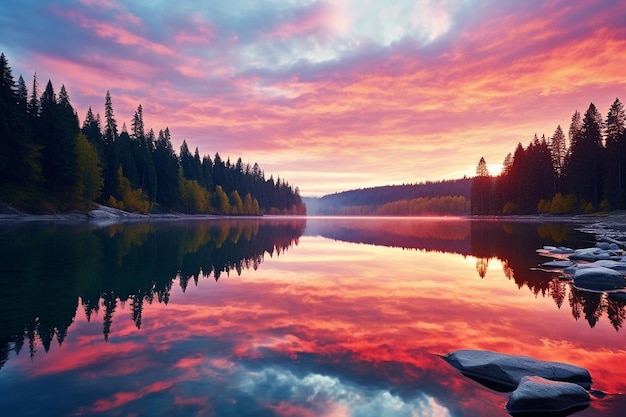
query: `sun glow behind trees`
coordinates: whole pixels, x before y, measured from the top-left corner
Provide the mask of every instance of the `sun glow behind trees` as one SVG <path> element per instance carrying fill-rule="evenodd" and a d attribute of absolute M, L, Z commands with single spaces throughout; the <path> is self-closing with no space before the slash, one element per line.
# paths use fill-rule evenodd
<path fill-rule="evenodd" d="M 595 211 L 626 208 L 626 135 L 624 106 L 617 97 L 609 110 L 605 121 L 592 102 L 583 116 L 577 111 L 573 114 L 568 132 L 569 144 L 567 148 L 564 131 L 559 124 L 551 138 L 535 137 L 525 149 L 520 142 L 514 153 L 506 156 L 502 173 L 496 176 L 489 175 L 484 157 L 480 159 L 472 186 L 472 213 L 477 214 L 512 214 L 547 213 L 558 214 L 580 212 L 590 213 Z"/>

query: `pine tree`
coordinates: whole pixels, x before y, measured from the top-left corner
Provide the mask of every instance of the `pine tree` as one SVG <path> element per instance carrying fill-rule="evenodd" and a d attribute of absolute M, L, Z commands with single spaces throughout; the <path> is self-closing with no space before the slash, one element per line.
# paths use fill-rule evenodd
<path fill-rule="evenodd" d="M 145 139 L 145 128 L 143 120 L 143 113 L 141 103 L 135 112 L 133 116 L 133 120 L 131 126 L 131 134 L 133 138 L 141 141 Z"/>
<path fill-rule="evenodd" d="M 59 203 L 69 200 L 76 190 L 78 160 L 76 145 L 76 138 L 79 131 L 78 120 L 69 100 L 69 96 L 63 85 L 58 98 L 55 94 L 51 81 L 48 81 L 46 88 L 40 99 L 41 106 L 38 124 L 37 135 L 43 148 L 41 154 L 42 172 L 49 190 Z"/>
<path fill-rule="evenodd" d="M 105 98 L 105 124 L 104 139 L 105 143 L 109 144 L 115 142 L 118 136 L 117 123 L 115 119 L 114 114 L 112 102 L 110 93 L 108 89 Z"/>
<path fill-rule="evenodd" d="M 609 110 L 606 121 L 605 145 L 606 149 L 604 158 L 606 170 L 605 174 L 604 197 L 620 208 L 624 208 L 626 194 L 624 188 L 626 185 L 626 156 L 625 129 L 626 117 L 623 105 L 617 97 Z"/>
<path fill-rule="evenodd" d="M 560 125 L 558 125 L 553 135 L 550 140 L 550 148 L 553 165 L 555 169 L 557 176 L 561 177 L 562 173 L 564 164 L 567 151 L 566 140 L 564 133 Z"/>
<path fill-rule="evenodd" d="M 214 187 L 213 174 L 212 176 L 213 168 L 213 162 L 209 156 L 204 156 L 202 159 L 202 170 L 203 186 L 208 190 L 212 190 Z"/>
<path fill-rule="evenodd" d="M 170 133 L 168 128 L 160 131 L 158 137 L 153 154 L 153 159 L 156 172 L 156 202 L 165 210 L 170 210 L 178 206 L 180 198 L 179 185 L 179 164 L 178 159 L 172 147 Z"/>
<path fill-rule="evenodd" d="M 119 187 L 117 170 L 120 165 L 115 142 L 118 136 L 117 125 L 114 115 L 113 107 L 110 93 L 108 90 L 105 97 L 105 119 L 103 139 L 104 170 L 103 168 L 104 185 L 102 191 L 102 196 L 104 201 L 108 200 L 108 197 L 116 194 Z"/>
<path fill-rule="evenodd" d="M 593 103 L 591 103 L 583 118 L 582 123 L 578 129 L 576 118 L 577 111 L 574 115 L 570 129 L 570 140 L 572 140 L 565 167 L 565 188 L 568 193 L 573 193 L 585 203 L 592 203 L 597 209 L 601 194 L 603 177 L 602 172 L 602 118 Z"/>
<path fill-rule="evenodd" d="M 36 118 L 39 116 L 40 112 L 39 89 L 38 81 L 36 71 L 33 77 L 33 83 L 31 92 L 31 96 L 28 102 L 28 112 L 32 118 Z"/>
<path fill-rule="evenodd" d="M 134 155 L 136 153 L 134 150 L 133 141 L 127 131 L 123 129 L 122 133 L 118 137 L 114 144 L 116 149 L 116 153 L 119 157 L 119 166 L 123 169 L 124 177 L 128 179 L 133 188 L 138 188 L 140 185 L 140 178 Z"/>
<path fill-rule="evenodd" d="M 20 74 L 18 81 L 17 95 L 18 103 L 21 109 L 23 109 L 23 110 L 25 114 L 27 110 L 28 100 L 28 93 L 26 85 L 24 80 L 22 76 Z"/>
<path fill-rule="evenodd" d="M 528 171 L 529 172 L 526 152 L 521 143 L 518 143 L 513 158 L 513 163 L 511 167 L 510 178 L 511 176 L 510 183 L 513 189 L 514 196 L 512 201 L 514 210 L 519 213 L 527 213 L 531 208 L 529 193 Z"/>
<path fill-rule="evenodd" d="M 472 213 L 475 214 L 482 215 L 491 214 L 491 198 L 492 192 L 491 185 L 492 181 L 484 157 L 481 157 L 477 165 L 476 174 L 472 182 L 471 189 L 471 197 Z"/>
<path fill-rule="evenodd" d="M 16 86 L 6 55 L 3 52 L 0 56 L 0 179 L 0 198 L 17 203 L 23 198 L 27 199 L 29 194 L 40 178 L 39 149 L 33 142 L 33 133 L 27 107 L 28 93 L 23 79 L 21 75 Z"/>
<path fill-rule="evenodd" d="M 89 107 L 84 121 L 82 127 L 82 132 L 86 137 L 96 148 L 99 152 L 103 150 L 103 145 L 102 130 L 99 117 L 95 117 L 91 107 Z"/>
<path fill-rule="evenodd" d="M 19 177 L 14 174 L 15 164 L 16 161 L 21 161 L 23 156 L 14 147 L 20 143 L 16 140 L 18 133 L 18 120 L 19 116 L 18 112 L 19 108 L 16 104 L 18 100 L 15 83 L 12 75 L 12 71 L 3 52 L 0 56 L 0 177 L 4 179 L 17 180 Z"/>
<path fill-rule="evenodd" d="M 570 145 L 570 150 L 575 146 L 578 139 L 582 131 L 582 121 L 580 113 L 577 109 L 573 114 L 568 132 L 568 137 Z"/>
<path fill-rule="evenodd" d="M 190 180 L 194 180 L 199 181 L 200 179 L 198 176 L 198 170 L 195 166 L 195 160 L 189 149 L 187 144 L 185 140 L 183 140 L 180 149 L 179 155 L 181 168 L 182 168 L 184 177 Z"/>

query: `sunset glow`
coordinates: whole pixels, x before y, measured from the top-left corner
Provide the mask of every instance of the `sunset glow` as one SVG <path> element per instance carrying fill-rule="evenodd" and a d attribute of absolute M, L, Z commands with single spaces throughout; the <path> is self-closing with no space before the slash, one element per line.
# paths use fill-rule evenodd
<path fill-rule="evenodd" d="M 318 217 L 276 217 L 257 219 L 217 219 L 90 226 L 21 224 L 6 228 L 2 250 L 7 280 L 16 287 L 0 299 L 4 307 L 0 367 L 0 407 L 12 415 L 168 415 L 379 416 L 509 416 L 504 407 L 509 394 L 490 389 L 462 375 L 439 356 L 460 349 L 488 350 L 583 366 L 591 373 L 597 396 L 579 417 L 623 415 L 626 370 L 618 365 L 624 358 L 625 301 L 612 295 L 581 291 L 552 272 L 535 269 L 544 259 L 534 251 L 546 243 L 570 245 L 590 238 L 570 224 L 479 221 L 464 218 Z M 49 276 L 64 276 L 52 284 Z"/>
<path fill-rule="evenodd" d="M 503 262 L 497 258 L 486 259 L 486 274 L 481 279 L 475 268 L 478 257 L 337 242 L 330 248 L 328 238 L 306 236 L 283 257 L 266 260 L 261 269 L 216 282 L 206 278 L 183 294 L 175 281 L 169 305 L 156 303 L 145 308 L 141 330 L 137 328 L 126 308 L 118 306 L 109 343 L 101 343 L 100 315 L 88 322 L 79 308 L 69 340 L 32 360 L 25 355 L 11 359 L 10 364 L 26 367 L 30 377 L 63 376 L 87 388 L 94 384 L 104 388 L 90 404 L 73 411 L 78 415 L 134 409 L 152 395 L 173 399 L 172 411 L 192 407 L 209 414 L 238 402 L 254 400 L 281 416 L 312 415 L 382 415 L 391 410 L 405 416 L 420 410 L 425 415 L 457 415 L 459 408 L 483 411 L 479 415 L 506 415 L 497 405 L 505 402 L 504 394 L 483 389 L 447 365 L 437 356 L 459 348 L 488 349 L 511 354 L 523 354 L 585 366 L 594 377 L 594 388 L 610 392 L 624 392 L 624 369 L 606 365 L 623 359 L 623 346 L 605 317 L 595 329 L 572 319 L 568 308 L 558 309 L 551 297 L 535 297 L 503 275 Z M 151 375 L 157 379 L 135 389 L 136 375 Z M 304 275 L 297 260 L 307 258 L 316 264 Z M 207 388 L 202 398 L 189 388 L 191 381 Z M 394 392 L 394 385 L 411 387 L 411 394 Z M 216 391 L 217 383 L 227 380 L 228 384 Z M 343 358 L 340 366 L 329 358 Z M 594 405 L 601 410 L 605 403 Z M 195 346 L 193 340 L 204 340 Z"/>
<path fill-rule="evenodd" d="M 146 125 L 157 130 L 169 127 L 176 150 L 183 140 L 202 153 L 258 163 L 267 175 L 284 177 L 306 197 L 377 185 L 408 183 L 472 175 L 481 155 L 495 169 L 519 142 L 527 146 L 535 134 L 550 137 L 559 124 L 566 130 L 574 110 L 584 111 L 593 101 L 604 117 L 614 98 L 626 99 L 626 28 L 626 8 L 623 1 L 562 1 L 500 2 L 493 0 L 442 1 L 420 0 L 361 2 L 354 0 L 329 1 L 313 0 L 263 2 L 247 1 L 176 2 L 64 0 L 54 1 L 27 0 L 0 4 L 0 51 L 5 53 L 16 77 L 22 74 L 30 91 L 35 71 L 42 89 L 50 78 L 57 92 L 64 83 L 82 122 L 89 107 L 103 115 L 105 92 L 110 89 L 117 122 L 128 126 L 137 105 L 142 104 Z"/>

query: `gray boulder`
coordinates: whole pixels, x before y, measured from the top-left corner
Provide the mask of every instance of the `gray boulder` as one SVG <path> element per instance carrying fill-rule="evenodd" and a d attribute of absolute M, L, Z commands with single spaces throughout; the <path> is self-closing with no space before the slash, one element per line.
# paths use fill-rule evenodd
<path fill-rule="evenodd" d="M 600 266 L 619 271 L 623 274 L 626 273 L 626 262 L 622 259 L 618 260 L 603 260 L 597 261 L 588 265 L 596 266 Z"/>
<path fill-rule="evenodd" d="M 554 261 L 545 262 L 541 264 L 541 268 L 546 269 L 556 270 L 560 270 L 571 267 L 575 265 L 574 263 L 568 260 L 552 260 Z"/>
<path fill-rule="evenodd" d="M 569 254 L 569 259 L 575 261 L 581 261 L 594 262 L 600 260 L 620 260 L 622 255 L 622 250 L 613 251 L 615 250 L 605 250 L 598 248 L 594 247 L 592 248 L 588 248 L 578 249 L 573 252 L 570 256 Z"/>
<path fill-rule="evenodd" d="M 590 404 L 590 395 L 584 388 L 579 385 L 570 382 L 554 381 L 537 376 L 525 376 L 521 380 L 517 388 L 511 393 L 506 406 L 507 411 L 512 414 L 523 413 L 552 413 L 563 412 L 575 409 L 582 409 Z"/>
<path fill-rule="evenodd" d="M 548 257 L 552 257 L 557 259 L 561 259 L 566 257 L 576 252 L 572 249 L 567 247 L 559 246 L 561 247 L 549 246 L 545 246 L 542 248 L 535 251 L 540 255 Z"/>
<path fill-rule="evenodd" d="M 603 241 L 599 242 L 597 242 L 595 246 L 603 250 L 610 250 L 617 251 L 621 249 L 616 243 L 612 243 Z"/>
<path fill-rule="evenodd" d="M 572 365 L 558 362 L 544 361 L 525 356 L 509 355 L 483 350 L 458 350 L 442 357 L 446 361 L 465 375 L 471 378 L 503 386 L 511 390 L 516 388 L 524 376 L 540 376 L 549 380 L 571 382 L 588 389 L 591 385 L 591 376 L 586 369 Z"/>
<path fill-rule="evenodd" d="M 626 287 L 626 281 L 621 272 L 601 266 L 595 266 L 593 267 L 579 268 L 575 271 L 573 281 L 574 285 L 579 289 L 597 291 L 609 291 L 618 289 L 622 289 Z"/>

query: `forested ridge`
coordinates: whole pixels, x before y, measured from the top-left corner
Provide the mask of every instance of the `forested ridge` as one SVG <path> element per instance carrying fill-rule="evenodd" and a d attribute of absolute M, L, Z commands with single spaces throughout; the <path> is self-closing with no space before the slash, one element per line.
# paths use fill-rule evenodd
<path fill-rule="evenodd" d="M 579 111 L 574 112 L 566 135 L 561 126 L 557 126 L 552 136 L 548 138 L 535 136 L 525 148 L 520 142 L 513 153 L 509 153 L 504 159 L 502 172 L 496 176 L 490 176 L 485 158 L 480 158 L 471 188 L 471 205 L 473 214 L 524 214 L 543 213 L 547 214 L 588 213 L 626 208 L 626 119 L 623 103 L 616 97 L 604 119 L 592 102 L 582 117 Z"/>
<path fill-rule="evenodd" d="M 298 191 L 282 178 L 266 178 L 258 164 L 244 164 L 240 158 L 234 163 L 216 153 L 213 159 L 199 154 L 198 148 L 192 153 L 187 143 L 183 141 L 178 156 L 172 146 L 169 128 L 155 131 L 144 126 L 142 105 L 138 105 L 128 131 L 124 123 L 120 131 L 115 115 L 110 92 L 106 91 L 104 120 L 90 107 L 81 125 L 64 84 L 57 95 L 50 80 L 41 94 L 36 73 L 29 93 L 21 74 L 16 82 L 6 57 L 2 52 L 0 59 L 0 202 L 31 212 L 86 211 L 95 202 L 134 212 L 174 212 L 239 215 L 280 214 L 304 214 L 306 210 Z"/>
<path fill-rule="evenodd" d="M 335 215 L 464 215 L 469 214 L 470 206 L 469 202 L 472 180 L 468 178 L 453 180 L 430 181 L 414 184 L 393 185 L 351 190 L 324 196 L 320 198 L 305 198 L 308 214 Z"/>

